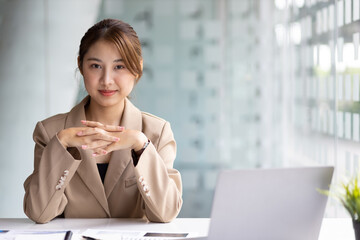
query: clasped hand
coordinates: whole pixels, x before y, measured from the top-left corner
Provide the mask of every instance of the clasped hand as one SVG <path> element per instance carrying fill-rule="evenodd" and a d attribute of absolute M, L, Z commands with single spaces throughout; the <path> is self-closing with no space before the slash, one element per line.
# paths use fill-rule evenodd
<path fill-rule="evenodd" d="M 81 120 L 82 124 L 86 126 L 84 127 L 69 128 L 63 130 L 58 133 L 58 137 L 61 143 L 65 148 L 70 147 L 80 147 L 83 149 L 89 149 L 93 151 L 93 156 L 98 156 L 105 155 L 113 151 L 123 149 L 133 149 L 136 151 L 140 150 L 144 144 L 147 140 L 147 137 L 141 132 L 137 130 L 125 129 L 124 127 L 111 125 L 105 125 L 99 122 Z"/>

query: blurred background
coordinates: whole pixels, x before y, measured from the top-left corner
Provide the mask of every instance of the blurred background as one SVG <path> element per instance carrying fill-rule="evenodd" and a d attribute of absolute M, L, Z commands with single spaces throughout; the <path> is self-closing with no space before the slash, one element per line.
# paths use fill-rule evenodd
<path fill-rule="evenodd" d="M 142 110 L 169 120 L 179 147 L 175 166 L 182 174 L 184 204 L 179 217 L 209 217 L 217 174 L 222 169 L 287 167 L 292 166 L 332 165 L 336 167 L 333 183 L 358 171 L 360 151 L 360 85 L 359 80 L 360 0 L 60 0 L 0 0 L 0 154 L 0 217 L 24 217 L 22 203 L 24 193 L 23 182 L 33 169 L 33 148 L 32 133 L 36 122 L 55 114 L 68 111 L 86 95 L 76 61 L 80 40 L 86 30 L 99 20 L 106 18 L 117 18 L 129 23 L 134 27 L 142 43 L 144 62 L 144 74 L 132 94 L 131 99 Z M 327 217 L 337 217 L 348 216 L 336 201 L 329 200 L 326 212 Z"/>

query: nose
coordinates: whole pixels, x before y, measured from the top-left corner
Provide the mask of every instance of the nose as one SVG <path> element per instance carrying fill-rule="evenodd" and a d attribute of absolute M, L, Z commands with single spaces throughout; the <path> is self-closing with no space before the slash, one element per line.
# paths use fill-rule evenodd
<path fill-rule="evenodd" d="M 100 81 L 105 85 L 109 85 L 113 83 L 113 80 L 112 76 L 111 71 L 110 71 L 106 69 L 104 69 L 104 70 L 101 77 Z"/>

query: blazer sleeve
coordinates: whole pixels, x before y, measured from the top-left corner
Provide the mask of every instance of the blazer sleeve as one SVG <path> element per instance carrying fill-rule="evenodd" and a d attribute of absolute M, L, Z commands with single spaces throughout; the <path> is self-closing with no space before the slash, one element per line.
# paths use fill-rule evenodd
<path fill-rule="evenodd" d="M 164 126 L 163 126 L 157 146 L 154 146 L 153 141 L 149 144 L 141 155 L 138 163 L 135 168 L 135 174 L 138 180 L 137 182 L 138 188 L 142 196 L 143 205 L 145 209 L 145 213 L 148 219 L 153 222 L 169 222 L 179 214 L 182 204 L 182 188 L 181 175 L 173 166 L 176 155 L 176 145 L 172 131 L 168 122 L 165 122 Z"/>
<path fill-rule="evenodd" d="M 68 202 L 64 191 L 79 165 L 82 160 L 75 160 L 72 154 L 62 146 L 56 134 L 50 138 L 42 122 L 38 122 L 34 131 L 33 136 L 35 144 L 34 155 L 34 169 L 32 174 L 25 180 L 24 185 L 25 193 L 23 205 L 25 214 L 31 219 L 38 223 L 44 223 L 48 222 L 63 212 Z"/>

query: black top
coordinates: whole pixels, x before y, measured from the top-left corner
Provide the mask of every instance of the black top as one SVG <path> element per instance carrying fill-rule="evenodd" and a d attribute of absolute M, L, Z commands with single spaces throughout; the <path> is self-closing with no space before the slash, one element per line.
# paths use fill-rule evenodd
<path fill-rule="evenodd" d="M 107 170 L 109 164 L 107 163 L 98 163 L 97 165 L 100 176 L 103 184 L 104 184 L 104 181 Z"/>

